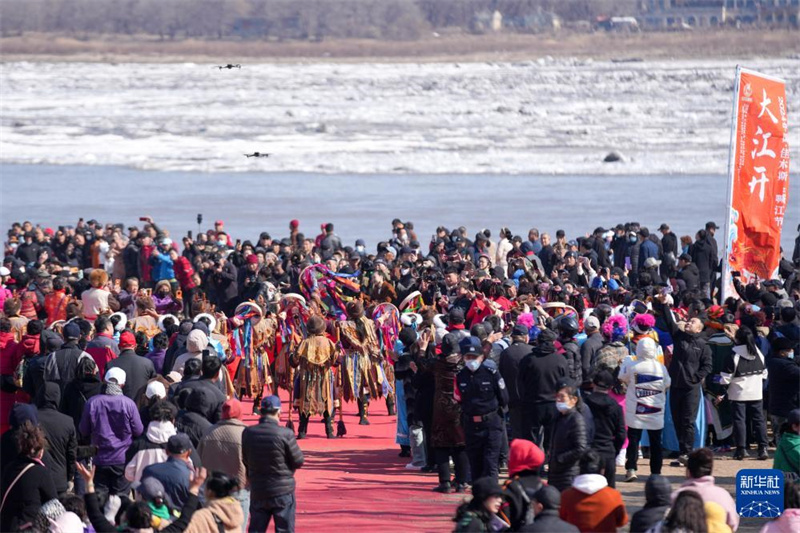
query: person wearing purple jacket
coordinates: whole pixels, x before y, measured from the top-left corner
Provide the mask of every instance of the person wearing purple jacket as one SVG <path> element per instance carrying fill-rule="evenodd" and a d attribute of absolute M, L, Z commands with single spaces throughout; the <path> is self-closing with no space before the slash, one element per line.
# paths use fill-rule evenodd
<path fill-rule="evenodd" d="M 79 428 L 82 435 L 91 438 L 91 443 L 99 448 L 94 460 L 97 467 L 95 481 L 96 485 L 106 487 L 110 494 L 126 494 L 130 488 L 130 483 L 124 477 L 126 452 L 135 438 L 142 434 L 143 427 L 136 404 L 130 399 L 123 395 L 122 390 L 126 380 L 126 372 L 119 367 L 109 368 L 106 374 L 102 393 L 90 398 L 85 405 Z"/>
<path fill-rule="evenodd" d="M 152 342 L 153 348 L 154 349 L 144 356 L 152 362 L 155 370 L 159 374 L 164 375 L 163 369 L 166 352 L 168 346 L 169 340 L 165 333 L 161 332 L 154 336 Z"/>
<path fill-rule="evenodd" d="M 161 280 L 156 285 L 151 298 L 153 301 L 156 311 L 159 315 L 163 315 L 182 311 L 184 302 L 173 297 L 170 282 L 167 280 Z"/>

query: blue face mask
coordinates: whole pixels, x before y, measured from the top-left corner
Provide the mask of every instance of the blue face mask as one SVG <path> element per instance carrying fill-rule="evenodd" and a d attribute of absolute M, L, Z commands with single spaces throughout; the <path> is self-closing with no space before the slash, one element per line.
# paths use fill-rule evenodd
<path fill-rule="evenodd" d="M 479 369 L 481 365 L 481 361 L 478 359 L 473 359 L 465 361 L 465 365 L 471 372 L 475 372 Z"/>

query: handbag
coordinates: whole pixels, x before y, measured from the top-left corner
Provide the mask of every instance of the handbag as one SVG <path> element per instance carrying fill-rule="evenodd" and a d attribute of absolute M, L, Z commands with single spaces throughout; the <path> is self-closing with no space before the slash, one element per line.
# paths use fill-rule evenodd
<path fill-rule="evenodd" d="M 0 512 L 1 514 L 4 507 L 5 502 L 12 489 L 22 476 L 30 469 L 34 466 L 34 463 L 30 463 L 21 471 L 8 487 L 0 505 Z"/>

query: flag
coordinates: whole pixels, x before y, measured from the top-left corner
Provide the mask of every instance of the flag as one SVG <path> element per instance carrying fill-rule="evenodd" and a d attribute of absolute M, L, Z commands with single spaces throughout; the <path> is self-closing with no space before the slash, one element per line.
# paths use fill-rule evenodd
<path fill-rule="evenodd" d="M 785 211 L 788 205 L 789 173 L 788 122 L 785 82 L 741 67 L 737 67 L 729 164 L 728 213 L 725 231 L 725 254 L 723 262 L 723 297 L 736 296 L 732 283 L 732 272 L 739 272 L 744 284 L 756 278 L 764 280 L 776 277 L 780 258 L 780 240 Z"/>

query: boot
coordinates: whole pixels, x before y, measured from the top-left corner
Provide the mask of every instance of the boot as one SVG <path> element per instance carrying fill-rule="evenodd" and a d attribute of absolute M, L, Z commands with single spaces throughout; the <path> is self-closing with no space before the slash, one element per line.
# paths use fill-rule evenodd
<path fill-rule="evenodd" d="M 757 459 L 762 461 L 770 459 L 769 458 L 768 452 L 766 447 L 762 445 L 760 445 L 758 449 L 758 452 Z"/>
<path fill-rule="evenodd" d="M 304 439 L 307 434 L 307 429 L 309 421 L 310 416 L 301 413 L 299 416 L 300 419 L 298 432 L 297 439 Z"/>
<path fill-rule="evenodd" d="M 433 489 L 434 492 L 442 493 L 444 494 L 448 494 L 453 493 L 455 489 L 453 487 L 450 482 L 443 482 Z"/>
<path fill-rule="evenodd" d="M 733 458 L 734 460 L 738 460 L 740 461 L 746 459 L 744 458 L 749 458 L 749 454 L 744 447 L 737 447 L 734 453 Z"/>
<path fill-rule="evenodd" d="M 409 437 L 412 462 L 405 467 L 409 469 L 421 470 L 426 465 L 427 461 L 424 437 L 424 432 L 422 426 L 418 425 L 409 425 Z"/>
<path fill-rule="evenodd" d="M 332 420 L 331 416 L 325 413 L 324 418 L 325 429 L 327 438 L 330 439 L 336 438 L 334 432 Z"/>
<path fill-rule="evenodd" d="M 359 425 L 370 425 L 368 418 L 368 411 L 369 405 L 368 401 L 363 401 L 359 400 L 359 414 L 360 418 Z"/>
<path fill-rule="evenodd" d="M 389 395 L 386 400 L 387 410 L 389 416 L 395 416 L 396 414 L 395 404 L 395 400 L 393 395 Z"/>

